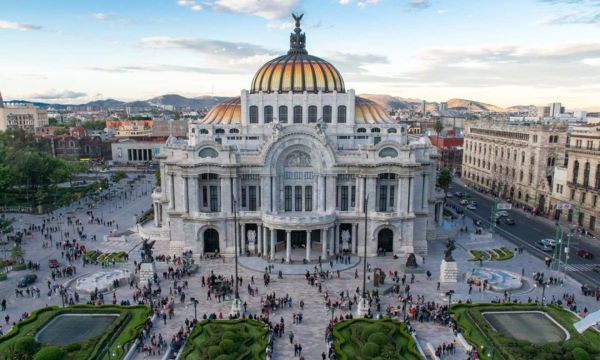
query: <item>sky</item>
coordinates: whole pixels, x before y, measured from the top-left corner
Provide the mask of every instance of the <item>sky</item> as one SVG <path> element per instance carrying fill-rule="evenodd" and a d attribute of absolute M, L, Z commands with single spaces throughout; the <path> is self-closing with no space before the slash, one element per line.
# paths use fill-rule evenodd
<path fill-rule="evenodd" d="M 600 0 L 52 0 L 0 0 L 0 90 L 5 100 L 24 99 L 59 103 L 82 103 L 98 99 L 139 100 L 170 93 L 191 97 L 204 95 L 235 96 L 243 89 L 248 89 L 256 70 L 265 62 L 288 51 L 293 22 L 289 13 L 305 13 L 302 23 L 308 52 L 331 62 L 343 75 L 347 88 L 353 88 L 358 93 L 383 94 L 438 102 L 454 98 L 464 98 L 504 106 L 562 102 L 569 110 L 600 109 Z"/>

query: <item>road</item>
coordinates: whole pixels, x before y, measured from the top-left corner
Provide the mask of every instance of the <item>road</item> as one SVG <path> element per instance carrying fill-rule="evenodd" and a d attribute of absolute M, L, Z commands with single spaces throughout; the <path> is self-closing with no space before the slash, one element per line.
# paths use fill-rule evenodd
<path fill-rule="evenodd" d="M 531 253 L 540 258 L 552 256 L 552 252 L 545 252 L 535 246 L 536 242 L 544 238 L 555 238 L 556 228 L 549 221 L 517 209 L 512 209 L 508 211 L 510 218 L 514 219 L 515 225 L 507 225 L 503 223 L 497 226 L 495 231 L 515 244 L 524 248 Z M 566 266 L 564 252 L 561 258 L 561 271 L 566 268 L 567 273 L 576 280 L 583 284 L 600 287 L 600 273 L 593 271 L 594 266 L 600 265 L 600 240 L 574 236 L 570 240 L 570 254 Z M 453 194 L 458 191 L 469 194 L 477 203 L 477 209 L 472 211 L 462 206 L 467 216 L 483 221 L 485 227 L 489 227 L 491 211 L 494 203 L 489 195 L 482 194 L 455 181 L 451 186 L 449 192 Z M 575 254 L 581 249 L 585 249 L 595 255 L 594 260 L 583 259 Z M 460 206 L 458 197 L 446 199 L 449 203 Z M 566 243 L 566 234 L 564 239 Z"/>

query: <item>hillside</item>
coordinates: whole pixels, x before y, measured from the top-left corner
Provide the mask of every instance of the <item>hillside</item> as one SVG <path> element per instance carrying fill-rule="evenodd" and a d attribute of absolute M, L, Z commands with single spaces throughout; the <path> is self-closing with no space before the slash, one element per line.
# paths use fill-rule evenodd
<path fill-rule="evenodd" d="M 494 105 L 476 101 L 472 100 L 454 98 L 447 101 L 448 105 L 448 109 L 453 110 L 469 110 L 473 112 L 486 112 L 490 111 L 495 112 L 505 112 L 506 109 Z"/>

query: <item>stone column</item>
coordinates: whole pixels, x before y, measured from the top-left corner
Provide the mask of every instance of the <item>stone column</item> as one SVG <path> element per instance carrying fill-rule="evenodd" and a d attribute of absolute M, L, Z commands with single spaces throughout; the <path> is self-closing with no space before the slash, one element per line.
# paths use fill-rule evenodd
<path fill-rule="evenodd" d="M 339 223 L 335 225 L 335 230 L 334 234 L 335 238 L 334 243 L 334 250 L 335 254 L 341 253 L 340 252 L 340 246 L 339 242 L 340 238 L 340 225 Z"/>
<path fill-rule="evenodd" d="M 429 176 L 428 176 L 424 174 L 422 179 L 423 183 L 422 199 L 421 202 L 422 206 L 422 211 L 427 209 L 428 207 L 429 187 Z"/>
<path fill-rule="evenodd" d="M 263 229 L 262 231 L 263 225 L 259 224 L 257 227 L 257 243 L 256 250 L 258 254 L 262 254 L 263 250 Z"/>
<path fill-rule="evenodd" d="M 290 263 L 291 259 L 291 232 L 290 230 L 286 230 L 286 262 L 289 263 Z"/>
<path fill-rule="evenodd" d="M 239 197 L 239 182 L 237 177 L 233 177 L 232 179 L 233 183 L 233 188 L 232 195 L 233 199 L 237 201 L 238 206 L 238 210 L 240 208 L 241 204 L 241 200 Z"/>
<path fill-rule="evenodd" d="M 219 180 L 221 180 L 221 211 L 226 213 L 228 214 L 232 212 L 232 206 L 230 186 L 230 178 L 228 177 L 223 177 Z M 208 195 L 210 199 L 210 194 L 208 194 Z"/>
<path fill-rule="evenodd" d="M 404 205 L 406 197 L 407 196 L 405 186 L 406 180 L 407 179 L 403 177 L 399 177 L 398 180 L 397 190 L 396 208 L 396 212 L 400 215 L 405 213 L 406 212 L 406 208 Z"/>
<path fill-rule="evenodd" d="M 407 194 L 408 208 L 408 213 L 413 212 L 414 194 L 414 190 L 415 186 L 414 181 L 415 183 L 415 178 L 413 177 L 409 177 L 408 180 L 408 190 Z"/>
<path fill-rule="evenodd" d="M 268 212 L 272 211 L 271 206 L 271 195 L 270 176 L 262 176 L 261 179 L 261 197 L 262 195 L 261 210 L 264 212 Z"/>
<path fill-rule="evenodd" d="M 358 225 L 356 224 L 352 224 L 352 232 L 351 237 L 352 235 L 351 241 L 352 245 L 351 253 L 354 254 L 356 253 L 356 245 L 357 239 Z"/>
<path fill-rule="evenodd" d="M 187 214 L 189 214 L 189 190 L 188 188 L 189 180 L 187 176 L 185 176 L 183 177 L 184 187 L 184 212 Z"/>
<path fill-rule="evenodd" d="M 270 249 L 270 260 L 274 260 L 275 256 L 275 247 L 277 234 L 277 230 L 275 229 L 271 229 Z"/>
<path fill-rule="evenodd" d="M 374 176 L 370 176 L 366 178 L 366 187 L 365 191 L 368 196 L 368 212 L 372 214 L 372 213 L 376 211 L 377 205 L 376 207 L 377 203 L 378 200 L 376 194 L 377 194 L 376 183 L 376 179 Z"/>
<path fill-rule="evenodd" d="M 317 198 L 318 210 L 322 214 L 325 210 L 325 178 L 323 175 L 319 175 L 318 178 L 318 200 Z"/>
<path fill-rule="evenodd" d="M 327 258 L 327 230 L 328 229 L 324 228 L 322 229 L 321 230 L 321 241 L 322 249 L 322 253 L 321 257 L 324 262 Z"/>
<path fill-rule="evenodd" d="M 262 238 L 263 244 L 263 250 L 262 255 L 263 257 L 268 258 L 268 233 L 269 229 L 264 225 L 262 226 L 263 230 L 263 234 Z"/>
<path fill-rule="evenodd" d="M 329 249 L 329 253 L 332 257 L 334 254 L 334 236 L 335 231 L 333 226 L 328 229 L 328 234 L 329 239 L 328 241 Z"/>
<path fill-rule="evenodd" d="M 306 260 L 309 261 L 310 261 L 311 253 L 311 230 L 307 230 L 306 235 Z"/>
<path fill-rule="evenodd" d="M 326 206 L 325 211 L 330 212 L 331 212 L 335 211 L 336 203 L 336 177 L 332 175 L 328 175 L 326 178 Z"/>
<path fill-rule="evenodd" d="M 198 180 L 198 176 L 196 175 L 197 176 L 192 176 L 187 180 L 190 181 L 191 179 L 191 185 L 190 187 L 191 191 L 189 191 L 190 196 L 191 200 L 190 203 L 189 210 L 191 213 L 195 213 L 199 211 L 200 206 L 199 189 Z"/>
<path fill-rule="evenodd" d="M 158 203 L 154 202 L 153 204 L 154 212 L 154 223 L 157 228 L 159 225 L 159 218 Z"/>
<path fill-rule="evenodd" d="M 360 213 L 364 212 L 363 206 L 364 208 L 364 204 L 363 183 L 363 177 L 357 176 L 356 179 L 356 185 L 355 183 L 356 189 L 355 210 L 355 212 Z"/>
<path fill-rule="evenodd" d="M 240 253 L 241 255 L 245 255 L 246 236 L 245 225 L 246 224 L 240 224 Z"/>
<path fill-rule="evenodd" d="M 174 181 L 174 175 L 169 173 L 168 178 L 168 182 L 169 202 L 169 209 L 174 209 L 175 207 L 175 199 L 174 192 L 175 188 Z"/>

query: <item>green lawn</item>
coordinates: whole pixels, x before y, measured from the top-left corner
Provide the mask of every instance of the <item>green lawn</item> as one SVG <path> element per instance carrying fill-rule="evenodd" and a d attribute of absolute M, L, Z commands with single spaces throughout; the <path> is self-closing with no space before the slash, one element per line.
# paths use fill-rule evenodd
<path fill-rule="evenodd" d="M 191 334 L 186 344 L 181 359 L 192 360 L 261 360 L 266 359 L 266 350 L 268 343 L 266 326 L 261 321 L 247 320 L 205 320 L 197 324 Z"/>
<path fill-rule="evenodd" d="M 489 260 L 496 261 L 503 261 L 511 259 L 514 256 L 513 251 L 505 247 L 492 249 L 484 250 L 474 249 L 468 250 L 472 257 L 469 261 L 477 261 L 481 260 L 485 261 Z"/>
<path fill-rule="evenodd" d="M 33 354 L 29 356 L 18 355 L 24 343 L 30 342 L 26 349 L 38 348 L 42 350 L 51 346 L 36 343 L 33 339 L 38 331 L 57 315 L 68 313 L 92 313 L 97 314 L 108 313 L 121 315 L 100 335 L 87 340 L 59 347 L 64 353 L 63 359 L 68 360 L 93 359 L 109 359 L 107 349 L 110 348 L 110 353 L 122 357 L 126 349 L 135 339 L 151 312 L 150 308 L 143 306 L 124 307 L 111 305 L 100 306 L 82 305 L 76 305 L 65 308 L 61 308 L 56 306 L 43 308 L 35 311 L 25 320 L 18 323 L 11 331 L 0 338 L 0 360 L 19 359 L 30 359 Z M 31 351 L 35 353 L 36 349 Z"/>
<path fill-rule="evenodd" d="M 600 333 L 592 329 L 580 334 L 575 330 L 572 324 L 579 320 L 575 315 L 559 307 L 550 305 L 544 306 L 533 304 L 456 304 L 451 306 L 451 312 L 456 320 L 465 338 L 479 349 L 480 356 L 482 360 L 519 359 L 571 360 L 600 359 Z M 544 311 L 569 332 L 570 339 L 563 342 L 551 342 L 537 345 L 524 340 L 519 340 L 503 335 L 492 328 L 481 313 L 487 311 Z M 535 331 L 544 331 L 536 327 Z M 585 357 L 584 353 L 590 357 Z"/>
<path fill-rule="evenodd" d="M 375 320 L 369 319 L 354 319 L 341 322 L 335 325 L 333 330 L 335 351 L 338 359 L 343 360 L 365 360 L 369 359 L 378 360 L 417 360 L 422 359 L 421 355 L 416 349 L 416 345 L 414 340 L 407 331 L 405 325 L 401 322 L 390 319 Z"/>

